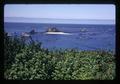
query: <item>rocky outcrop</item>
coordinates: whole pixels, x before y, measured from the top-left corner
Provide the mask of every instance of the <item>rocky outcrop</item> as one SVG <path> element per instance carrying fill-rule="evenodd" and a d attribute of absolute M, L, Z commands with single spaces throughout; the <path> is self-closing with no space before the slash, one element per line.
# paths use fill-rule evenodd
<path fill-rule="evenodd" d="M 87 29 L 85 28 L 83 28 L 79 31 L 82 32 L 87 32 Z"/>
<path fill-rule="evenodd" d="M 48 28 L 46 32 L 60 32 L 57 28 L 53 27 L 54 28 Z"/>
<path fill-rule="evenodd" d="M 34 29 L 30 31 L 29 34 L 35 34 L 36 33 Z"/>

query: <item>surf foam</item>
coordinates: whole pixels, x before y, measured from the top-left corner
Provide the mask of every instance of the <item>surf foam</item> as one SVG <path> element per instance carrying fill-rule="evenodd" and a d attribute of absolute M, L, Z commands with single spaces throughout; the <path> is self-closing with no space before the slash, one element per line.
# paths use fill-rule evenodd
<path fill-rule="evenodd" d="M 61 32 L 47 32 L 44 34 L 56 34 L 67 35 L 71 35 L 73 34 Z"/>

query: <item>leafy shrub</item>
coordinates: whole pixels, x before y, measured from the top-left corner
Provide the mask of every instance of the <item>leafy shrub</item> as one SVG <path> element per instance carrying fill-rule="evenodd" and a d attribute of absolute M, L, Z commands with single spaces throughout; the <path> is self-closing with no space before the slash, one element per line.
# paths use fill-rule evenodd
<path fill-rule="evenodd" d="M 4 38 L 4 64 L 5 70 L 11 67 L 12 63 L 14 63 L 14 59 L 17 53 L 18 54 L 21 50 L 23 47 L 24 49 L 25 44 L 21 39 L 17 38 L 8 37 L 5 33 Z"/>
<path fill-rule="evenodd" d="M 109 53 L 99 55 L 98 53 L 102 52 L 100 51 L 80 51 L 82 52 L 78 52 L 74 55 L 71 54 L 74 52 L 69 52 L 65 54 L 66 59 L 64 60 L 60 60 L 62 61 L 57 62 L 55 69 L 55 71 L 53 73 L 53 79 L 56 80 L 85 80 L 94 79 L 92 80 L 96 79 L 99 80 L 110 79 L 114 79 L 115 75 L 114 76 L 115 72 L 115 65 L 114 58 L 111 53 L 110 55 Z"/>
<path fill-rule="evenodd" d="M 41 48 L 41 43 L 37 43 L 33 42 L 29 44 L 25 44 L 19 39 L 5 38 L 5 43 L 4 41 L 5 49 L 5 71 L 4 73 L 5 79 L 10 79 L 33 80 L 38 80 L 36 79 L 43 80 L 93 80 L 103 80 L 108 79 L 106 80 L 111 80 L 115 78 L 115 58 L 113 53 L 112 52 L 102 51 L 101 50 L 95 51 L 79 51 L 74 49 L 70 49 L 62 50 L 64 49 L 58 50 L 53 50 L 49 51 L 48 49 Z"/>

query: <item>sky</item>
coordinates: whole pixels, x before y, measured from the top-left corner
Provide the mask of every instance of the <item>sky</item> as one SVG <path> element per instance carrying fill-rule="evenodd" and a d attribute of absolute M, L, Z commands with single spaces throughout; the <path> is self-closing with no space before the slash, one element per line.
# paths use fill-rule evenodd
<path fill-rule="evenodd" d="M 115 20 L 115 6 L 112 4 L 6 4 L 4 7 L 4 15 L 5 19 L 7 17 L 16 17 L 33 18 L 46 18 L 63 19 L 92 19 L 105 20 L 103 19 L 108 20 Z"/>

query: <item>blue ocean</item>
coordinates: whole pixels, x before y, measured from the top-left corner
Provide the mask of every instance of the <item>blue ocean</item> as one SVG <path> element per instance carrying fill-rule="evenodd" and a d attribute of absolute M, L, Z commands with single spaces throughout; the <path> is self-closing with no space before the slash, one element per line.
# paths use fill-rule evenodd
<path fill-rule="evenodd" d="M 100 50 L 98 49 L 107 50 L 111 50 L 115 51 L 115 25 L 105 25 L 99 24 L 101 25 L 91 24 L 61 24 L 39 23 L 15 23 L 5 22 L 4 25 L 4 31 L 9 33 L 14 36 L 14 34 L 17 34 L 19 36 L 24 32 L 28 32 L 32 30 L 33 28 L 36 32 L 40 32 L 40 33 L 38 33 L 31 35 L 32 39 L 35 41 L 41 42 L 43 48 L 54 49 L 70 49 L 87 50 Z M 46 32 L 44 31 L 51 27 L 55 27 L 59 30 L 66 33 L 69 33 L 69 35 L 63 34 L 45 34 L 41 32 Z M 29 39 L 30 38 L 26 39 L 29 40 Z"/>

